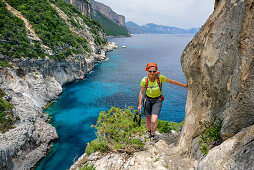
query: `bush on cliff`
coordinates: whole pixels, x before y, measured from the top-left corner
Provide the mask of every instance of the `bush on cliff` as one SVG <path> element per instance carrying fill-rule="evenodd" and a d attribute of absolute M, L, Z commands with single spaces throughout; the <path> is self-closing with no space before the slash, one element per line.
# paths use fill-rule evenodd
<path fill-rule="evenodd" d="M 138 137 L 145 133 L 145 127 L 143 119 L 140 128 L 137 122 L 133 122 L 133 112 L 131 107 L 128 109 L 123 110 L 119 108 L 112 107 L 108 112 L 103 111 L 100 114 L 96 124 L 94 126 L 97 130 L 97 139 L 88 144 L 85 151 L 87 155 L 89 155 L 94 152 L 99 151 L 120 151 L 130 153 L 134 152 L 135 150 L 139 150 L 143 148 L 144 144 Z"/>
<path fill-rule="evenodd" d="M 14 127 L 12 126 L 15 122 L 15 118 L 16 118 L 13 113 L 12 110 L 15 107 L 12 104 L 2 98 L 7 94 L 1 89 L 0 90 L 0 131 L 3 133 L 7 131 L 9 129 Z"/>
<path fill-rule="evenodd" d="M 81 170 L 96 170 L 93 164 L 91 165 L 90 165 L 87 163 L 83 165 L 80 169 Z"/>
<path fill-rule="evenodd" d="M 13 66 L 7 61 L 0 61 L 0 67 L 6 67 L 13 68 Z"/>
<path fill-rule="evenodd" d="M 158 118 L 157 129 L 160 133 L 171 133 L 171 130 L 174 130 L 178 132 L 180 131 L 183 125 L 184 121 L 183 121 L 179 123 L 168 121 L 160 120 Z"/>
<path fill-rule="evenodd" d="M 200 136 L 199 144 L 200 150 L 203 155 L 206 155 L 211 148 L 220 144 L 222 140 L 220 135 L 220 131 L 222 126 L 222 119 L 219 119 L 215 121 L 204 121 L 202 124 L 200 121 L 200 123 L 204 128 Z"/>
<path fill-rule="evenodd" d="M 133 122 L 133 120 L 136 110 L 133 110 L 133 107 L 129 107 L 128 109 L 123 110 L 119 108 L 112 107 L 108 112 L 103 111 L 99 115 L 96 125 L 91 125 L 97 129 L 97 138 L 87 145 L 85 153 L 89 155 L 94 152 L 99 151 L 103 152 L 112 151 L 119 151 L 129 153 L 131 153 L 138 150 L 142 150 L 144 146 L 144 142 L 147 140 L 142 141 L 140 137 L 145 134 L 146 129 L 145 126 L 145 121 L 143 118 L 141 121 L 141 126 L 139 126 L 137 122 Z M 183 122 L 179 123 L 172 122 L 160 120 L 158 120 L 158 124 L 157 128 L 160 133 L 169 133 L 173 130 L 180 131 L 182 126 L 183 126 Z"/>

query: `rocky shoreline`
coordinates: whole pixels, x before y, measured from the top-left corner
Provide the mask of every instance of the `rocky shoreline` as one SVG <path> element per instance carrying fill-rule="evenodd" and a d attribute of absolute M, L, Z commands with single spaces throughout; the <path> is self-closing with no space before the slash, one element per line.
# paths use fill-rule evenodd
<path fill-rule="evenodd" d="M 51 124 L 47 123 L 48 115 L 44 113 L 42 109 L 49 102 L 57 98 L 57 97 L 62 91 L 62 85 L 78 79 L 84 79 L 86 74 L 92 70 L 96 63 L 106 59 L 106 53 L 118 47 L 113 43 L 108 43 L 105 47 L 87 57 L 83 56 L 70 57 L 65 60 L 58 61 L 47 58 L 43 59 L 15 59 L 10 63 L 15 66 L 12 68 L 5 67 L 0 69 L 0 86 L 5 91 L 8 96 L 8 100 L 13 104 L 15 108 L 14 112 L 20 119 L 15 123 L 15 128 L 11 129 L 5 133 L 0 133 L 0 169 L 32 169 L 40 159 L 45 156 L 46 152 L 50 148 L 49 143 L 58 137 L 56 130 Z"/>

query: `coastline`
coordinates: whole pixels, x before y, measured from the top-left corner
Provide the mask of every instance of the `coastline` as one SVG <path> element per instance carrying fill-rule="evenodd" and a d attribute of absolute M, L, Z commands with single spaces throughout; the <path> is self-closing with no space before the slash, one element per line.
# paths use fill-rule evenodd
<path fill-rule="evenodd" d="M 56 61 L 49 59 L 42 59 L 36 60 L 30 59 L 26 60 L 22 59 L 13 61 L 17 66 L 13 68 L 5 68 L 1 69 L 1 83 L 3 88 L 11 99 L 16 109 L 15 113 L 22 119 L 15 124 L 16 127 L 3 134 L 0 134 L 1 145 L 0 148 L 0 156 L 1 169 L 32 169 L 46 154 L 50 148 L 51 142 L 58 138 L 56 130 L 52 125 L 48 123 L 48 114 L 43 113 L 43 108 L 59 96 L 62 92 L 62 85 L 79 79 L 84 79 L 86 74 L 88 74 L 94 68 L 95 64 L 106 59 L 106 53 L 116 48 L 115 43 L 109 43 L 102 48 L 100 54 L 93 53 L 87 58 L 79 56 L 76 58 L 71 57 L 63 61 Z M 23 73 L 21 75 L 17 75 L 18 71 Z"/>
<path fill-rule="evenodd" d="M 131 37 L 133 35 L 131 34 L 127 35 L 123 35 L 115 36 L 108 35 L 110 36 L 106 36 L 106 38 L 120 38 Z"/>

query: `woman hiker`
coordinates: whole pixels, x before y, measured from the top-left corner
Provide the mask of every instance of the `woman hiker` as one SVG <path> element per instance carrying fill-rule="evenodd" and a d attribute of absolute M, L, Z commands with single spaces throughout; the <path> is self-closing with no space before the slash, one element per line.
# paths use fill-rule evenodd
<path fill-rule="evenodd" d="M 146 117 L 146 126 L 150 135 L 152 141 L 154 141 L 154 136 L 157 126 L 157 119 L 159 115 L 162 106 L 162 102 L 164 98 L 162 95 L 161 91 L 162 83 L 167 82 L 176 85 L 184 87 L 187 89 L 188 85 L 188 83 L 184 84 L 174 80 L 172 80 L 164 76 L 159 74 L 157 64 L 155 63 L 148 63 L 146 67 L 145 71 L 147 71 L 147 76 L 142 79 L 140 85 L 141 87 L 139 95 L 139 103 L 138 110 L 141 111 L 141 104 L 143 104 L 144 109 L 144 113 Z M 143 95 L 145 91 L 145 96 L 143 96 Z M 143 98 L 143 103 L 142 101 Z"/>

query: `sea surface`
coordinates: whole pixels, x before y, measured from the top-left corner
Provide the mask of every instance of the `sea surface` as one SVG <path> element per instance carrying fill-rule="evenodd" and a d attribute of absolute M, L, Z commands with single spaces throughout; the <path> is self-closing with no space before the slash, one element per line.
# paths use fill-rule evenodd
<path fill-rule="evenodd" d="M 154 62 L 158 64 L 158 68 L 161 74 L 171 79 L 176 80 L 182 83 L 187 83 L 181 68 L 180 57 L 183 50 L 194 35 L 172 35 L 150 34 L 138 34 L 131 37 L 107 39 L 116 43 L 119 48 L 107 54 L 108 59 L 98 64 L 92 72 L 86 76 L 85 80 L 81 80 L 70 83 L 63 86 L 63 92 L 51 106 L 45 111 L 52 116 L 52 125 L 56 128 L 59 138 L 55 141 L 51 150 L 47 156 L 39 164 L 36 169 L 39 170 L 64 170 L 69 168 L 77 158 L 83 154 L 87 143 L 96 138 L 96 130 L 90 126 L 95 124 L 100 112 L 109 110 L 112 106 L 116 107 L 125 108 L 129 106 L 133 106 L 137 109 L 138 96 L 140 88 L 140 82 L 143 77 L 146 76 L 145 67 L 147 63 Z M 165 98 L 159 118 L 159 119 L 180 122 L 184 120 L 185 114 L 185 105 L 187 94 L 187 89 L 167 83 L 163 83 L 163 94 Z M 128 48 L 122 48 L 123 45 Z"/>

